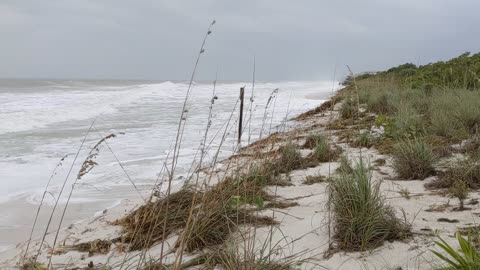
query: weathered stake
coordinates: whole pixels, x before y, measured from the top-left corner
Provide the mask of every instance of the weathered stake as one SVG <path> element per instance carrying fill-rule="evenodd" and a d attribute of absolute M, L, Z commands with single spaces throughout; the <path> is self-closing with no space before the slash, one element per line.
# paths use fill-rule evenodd
<path fill-rule="evenodd" d="M 243 119 L 243 115 L 244 97 L 244 88 L 246 87 L 241 87 L 240 90 L 240 110 L 239 121 L 238 138 L 238 142 L 239 146 L 241 142 L 242 131 Z"/>

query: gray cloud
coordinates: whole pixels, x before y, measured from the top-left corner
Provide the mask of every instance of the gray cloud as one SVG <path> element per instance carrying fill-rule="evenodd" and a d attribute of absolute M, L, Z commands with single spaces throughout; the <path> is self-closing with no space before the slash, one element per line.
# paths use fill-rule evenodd
<path fill-rule="evenodd" d="M 251 78 L 253 55 L 257 60 L 257 79 L 269 80 L 331 79 L 336 65 L 339 74 L 345 74 L 347 63 L 355 71 L 378 70 L 406 62 L 423 63 L 450 58 L 466 51 L 479 52 L 480 2 L 475 0 L 441 1 L 419 0 L 371 0 L 361 1 L 351 0 L 329 1 L 254 0 L 236 1 L 224 0 L 186 1 L 143 0 L 135 1 L 111 0 L 51 0 L 47 1 L 25 0 L 3 0 L 0 4 L 0 77 L 155 79 L 185 79 L 189 77 L 202 37 L 212 18 L 217 21 L 200 66 L 199 79 L 212 79 L 218 69 L 219 79 L 232 80 Z"/>

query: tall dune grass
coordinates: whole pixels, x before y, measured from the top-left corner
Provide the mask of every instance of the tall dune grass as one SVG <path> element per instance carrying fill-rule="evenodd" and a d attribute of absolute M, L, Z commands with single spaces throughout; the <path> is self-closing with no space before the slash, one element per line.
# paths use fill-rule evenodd
<path fill-rule="evenodd" d="M 358 163 L 351 173 L 342 173 L 329 184 L 329 207 L 333 214 L 333 222 L 334 238 L 339 249 L 344 250 L 364 250 L 381 245 L 386 240 L 402 239 L 408 236 L 410 229 L 408 224 L 404 221 L 397 218 L 393 209 L 386 202 L 380 191 L 380 182 L 373 182 L 371 173 L 365 163 L 360 159 Z"/>

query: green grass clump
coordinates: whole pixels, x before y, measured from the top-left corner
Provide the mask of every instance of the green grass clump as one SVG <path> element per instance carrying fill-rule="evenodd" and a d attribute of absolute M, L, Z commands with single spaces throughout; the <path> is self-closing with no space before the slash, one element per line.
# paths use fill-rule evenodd
<path fill-rule="evenodd" d="M 437 93 L 433 98 L 430 115 L 431 119 L 430 129 L 435 135 L 442 136 L 449 138 L 463 139 L 469 136 L 477 133 L 480 123 L 480 108 L 478 105 L 480 101 L 480 92 L 463 89 L 449 89 Z"/>
<path fill-rule="evenodd" d="M 353 146 L 356 147 L 364 147 L 369 148 L 374 145 L 374 139 L 368 130 L 363 132 L 359 133 L 353 143 Z"/>
<path fill-rule="evenodd" d="M 246 270 L 293 270 L 296 262 L 294 260 L 297 258 L 276 258 L 278 257 L 275 253 L 281 252 L 274 242 L 271 252 L 266 250 L 268 243 L 263 243 L 262 249 L 254 250 L 250 250 L 235 243 L 236 244 L 224 245 L 218 247 L 209 254 L 207 255 L 203 269 L 214 269 L 235 270 L 239 269 Z"/>
<path fill-rule="evenodd" d="M 406 179 L 423 179 L 435 173 L 434 164 L 436 159 L 431 148 L 427 143 L 420 139 L 414 138 L 416 139 L 408 139 L 401 141 L 394 146 L 393 157 L 393 166 L 399 177 Z"/>
<path fill-rule="evenodd" d="M 401 139 L 407 137 L 414 137 L 420 135 L 423 131 L 424 121 L 414 108 L 410 105 L 403 104 L 399 106 L 398 111 L 393 115 L 392 131 L 390 135 L 395 139 Z"/>
<path fill-rule="evenodd" d="M 21 270 L 47 270 L 47 267 L 45 265 L 38 262 L 34 262 L 33 260 L 27 262 L 21 266 Z"/>
<path fill-rule="evenodd" d="M 311 139 L 306 139 L 308 140 L 306 141 L 310 140 L 314 147 L 313 148 L 313 157 L 320 162 L 327 162 L 337 158 L 338 154 L 338 151 L 332 149 L 328 142 L 328 138 L 326 136 L 322 135 L 318 134 L 320 135 L 312 135 Z"/>
<path fill-rule="evenodd" d="M 471 270 L 480 269 L 480 255 L 474 245 L 472 239 L 470 235 L 466 239 L 462 237 L 460 232 L 456 232 L 455 236 L 456 236 L 460 249 L 458 250 L 447 243 L 447 242 L 440 238 L 440 241 L 435 242 L 437 246 L 443 250 L 447 254 L 443 254 L 439 252 L 432 250 L 432 253 L 440 259 L 446 266 L 440 267 L 436 269 L 449 270 Z"/>
<path fill-rule="evenodd" d="M 409 235 L 410 228 L 407 224 L 396 217 L 392 208 L 386 204 L 385 200 L 380 191 L 380 182 L 373 183 L 371 173 L 361 159 L 351 174 L 342 174 L 329 185 L 330 197 L 329 202 L 331 211 L 333 212 L 334 228 L 334 235 L 339 249 L 346 250 L 358 250 L 362 251 L 371 248 L 377 247 L 387 240 L 403 239 Z"/>
<path fill-rule="evenodd" d="M 297 145 L 291 142 L 288 142 L 288 143 L 280 148 L 280 158 L 277 162 L 278 169 L 282 172 L 287 172 L 291 171 L 300 167 L 302 163 L 302 158 L 298 148 Z"/>
<path fill-rule="evenodd" d="M 468 196 L 469 190 L 468 185 L 465 180 L 460 179 L 456 179 L 452 185 L 449 190 L 449 193 L 454 197 L 458 199 L 460 204 L 458 210 L 462 211 L 463 210 L 465 209 L 464 205 L 464 201 Z"/>

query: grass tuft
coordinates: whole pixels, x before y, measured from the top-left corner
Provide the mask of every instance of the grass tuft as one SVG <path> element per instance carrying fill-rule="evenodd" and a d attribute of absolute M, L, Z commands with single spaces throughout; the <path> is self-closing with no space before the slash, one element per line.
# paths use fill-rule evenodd
<path fill-rule="evenodd" d="M 289 172 L 300 167 L 302 164 L 302 157 L 296 144 L 292 143 L 293 142 L 288 142 L 288 143 L 280 148 L 280 158 L 277 162 L 277 167 L 280 173 L 281 172 Z"/>
<path fill-rule="evenodd" d="M 466 159 L 455 163 L 449 168 L 445 172 L 441 172 L 438 179 L 435 180 L 424 185 L 428 189 L 434 189 L 451 188 L 457 180 L 461 180 L 466 183 L 468 188 L 472 189 L 476 189 L 480 188 L 480 165 L 474 160 L 470 159 Z"/>
<path fill-rule="evenodd" d="M 321 175 L 308 175 L 310 176 L 306 176 L 303 182 L 303 184 L 307 185 L 311 185 L 324 182 L 326 181 L 326 177 Z"/>
<path fill-rule="evenodd" d="M 358 110 L 358 106 L 356 100 L 351 96 L 347 96 L 343 101 L 340 111 L 340 115 L 342 119 L 350 119 L 358 117 L 359 113 Z"/>
<path fill-rule="evenodd" d="M 394 145 L 393 158 L 393 166 L 399 177 L 406 179 L 423 179 L 435 173 L 434 165 L 436 158 L 431 148 L 427 143 L 420 139 L 408 139 L 401 141 Z"/>
<path fill-rule="evenodd" d="M 21 266 L 21 270 L 47 270 L 47 267 L 45 265 L 38 262 L 34 262 L 33 260 L 27 262 Z"/>
<path fill-rule="evenodd" d="M 313 156 L 317 161 L 322 162 L 327 162 L 335 159 L 338 157 L 338 153 L 339 151 L 332 149 L 330 145 L 329 144 L 328 139 L 326 136 L 318 134 L 319 135 L 312 135 L 312 139 L 307 139 L 307 141 L 309 140 L 314 142 L 313 146 Z"/>
<path fill-rule="evenodd" d="M 336 171 L 337 172 L 341 174 L 349 174 L 353 173 L 354 170 L 351 165 L 351 162 L 346 155 L 342 155 L 340 158 L 340 164 Z"/>
<path fill-rule="evenodd" d="M 380 191 L 380 182 L 372 183 L 371 173 L 361 159 L 351 174 L 342 174 L 330 184 L 329 188 L 330 194 L 329 204 L 333 214 L 334 228 L 334 237 L 339 249 L 344 250 L 358 250 L 362 251 L 371 248 L 377 247 L 387 240 L 403 239 L 410 235 L 410 227 L 403 221 L 397 218 L 392 208 L 385 203 L 385 200 Z"/>

